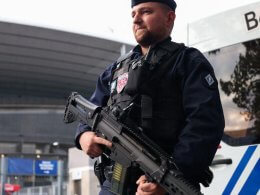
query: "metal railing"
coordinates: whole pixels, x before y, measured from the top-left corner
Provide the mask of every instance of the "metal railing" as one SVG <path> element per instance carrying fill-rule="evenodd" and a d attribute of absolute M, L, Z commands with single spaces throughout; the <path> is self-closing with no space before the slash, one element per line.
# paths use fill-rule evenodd
<path fill-rule="evenodd" d="M 49 186 L 45 186 L 31 187 L 23 188 L 18 192 L 13 193 L 13 195 L 56 195 L 58 190 L 56 185 L 53 185 Z M 63 185 L 62 191 L 62 195 L 66 195 L 67 193 L 67 186 L 65 185 Z"/>

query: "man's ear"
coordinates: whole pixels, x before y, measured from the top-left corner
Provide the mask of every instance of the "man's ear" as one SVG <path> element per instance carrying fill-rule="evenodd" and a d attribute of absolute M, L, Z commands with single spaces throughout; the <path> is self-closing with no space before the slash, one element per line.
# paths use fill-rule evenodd
<path fill-rule="evenodd" d="M 174 11 L 170 11 L 169 13 L 168 11 L 168 22 L 171 24 L 173 24 L 175 20 L 176 16 L 175 12 Z"/>
<path fill-rule="evenodd" d="M 176 15 L 174 11 L 169 11 L 167 14 L 167 18 L 166 23 L 169 28 L 172 29 L 174 25 L 174 20 L 175 22 Z"/>

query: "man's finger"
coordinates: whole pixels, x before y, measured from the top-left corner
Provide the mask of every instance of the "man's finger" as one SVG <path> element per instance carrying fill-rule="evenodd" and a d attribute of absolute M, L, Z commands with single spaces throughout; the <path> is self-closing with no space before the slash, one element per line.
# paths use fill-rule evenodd
<path fill-rule="evenodd" d="M 89 147 L 85 150 L 84 151 L 87 155 L 91 155 L 96 154 L 94 155 L 99 155 L 103 152 L 99 144 L 94 144 L 90 147 Z"/>
<path fill-rule="evenodd" d="M 143 175 L 137 180 L 136 184 L 138 185 L 142 183 L 140 182 L 145 183 L 147 181 L 146 177 L 147 176 Z"/>
<path fill-rule="evenodd" d="M 152 192 L 147 192 L 143 191 L 141 187 L 139 186 L 136 193 L 138 195 L 151 195 L 154 193 Z"/>
<path fill-rule="evenodd" d="M 139 187 L 143 190 L 142 191 L 146 192 L 150 192 L 155 190 L 157 186 L 157 184 L 153 183 L 144 183 Z"/>
<path fill-rule="evenodd" d="M 92 148 L 91 152 L 97 155 L 99 155 L 103 152 L 99 145 L 96 145 L 96 146 Z"/>
<path fill-rule="evenodd" d="M 110 148 L 112 147 L 112 143 L 109 141 L 100 137 L 96 137 L 94 138 L 95 142 L 96 143 L 101 144 L 106 146 Z"/>

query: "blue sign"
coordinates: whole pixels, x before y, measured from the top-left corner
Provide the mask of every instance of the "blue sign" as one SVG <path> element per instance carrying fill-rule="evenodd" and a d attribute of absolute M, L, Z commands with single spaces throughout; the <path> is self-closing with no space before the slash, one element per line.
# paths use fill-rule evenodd
<path fill-rule="evenodd" d="M 55 160 L 48 160 L 50 161 L 44 160 L 36 160 L 35 163 L 35 174 L 38 175 L 53 175 L 53 176 L 57 175 L 57 161 Z"/>
<path fill-rule="evenodd" d="M 23 175 L 33 175 L 33 160 L 31 159 L 14 158 L 13 158 L 8 158 L 8 174 Z"/>

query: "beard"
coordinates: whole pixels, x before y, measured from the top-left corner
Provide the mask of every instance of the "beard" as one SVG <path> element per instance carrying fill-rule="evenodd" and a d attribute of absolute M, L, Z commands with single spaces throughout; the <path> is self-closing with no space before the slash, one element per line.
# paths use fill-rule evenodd
<path fill-rule="evenodd" d="M 158 39 L 158 35 L 156 35 L 149 31 L 145 29 L 142 29 L 141 32 L 136 32 L 134 35 L 137 42 L 139 44 L 142 46 L 149 46 L 156 43 Z"/>

